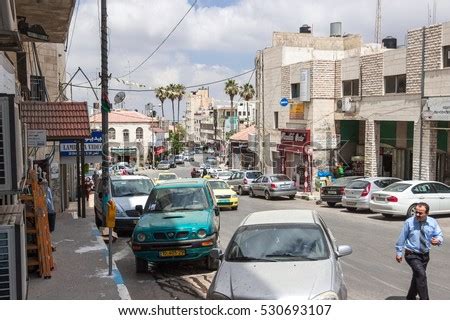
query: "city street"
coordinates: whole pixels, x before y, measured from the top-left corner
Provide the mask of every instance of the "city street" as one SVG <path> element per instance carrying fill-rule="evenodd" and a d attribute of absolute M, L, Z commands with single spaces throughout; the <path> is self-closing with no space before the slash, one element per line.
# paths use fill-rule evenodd
<path fill-rule="evenodd" d="M 314 209 L 318 211 L 334 234 L 338 244 L 347 244 L 353 246 L 353 254 L 342 259 L 343 268 L 348 290 L 348 299 L 403 299 L 409 286 L 411 272 L 407 263 L 398 264 L 395 260 L 394 245 L 403 223 L 404 218 L 385 219 L 379 214 L 365 212 L 351 213 L 340 207 L 332 208 L 316 204 L 312 201 L 280 199 L 268 201 L 262 198 L 252 199 L 242 195 L 238 211 L 222 210 L 221 215 L 221 247 L 225 248 L 237 227 L 244 217 L 253 211 L 292 209 Z M 201 264 L 169 265 L 158 268 L 151 268 L 147 274 L 136 274 L 134 258 L 128 243 L 129 238 L 123 236 L 114 245 L 114 257 L 132 299 L 203 299 L 215 273 L 209 271 Z M 446 243 L 443 247 L 433 248 L 428 269 L 428 280 L 431 299 L 450 299 L 450 284 L 445 270 L 450 257 L 450 247 Z M 450 216 L 438 216 L 438 220 L 445 236 L 450 234 Z M 191 164 L 186 164 L 171 170 L 181 177 L 188 177 L 192 168 Z M 158 171 L 149 170 L 139 173 L 153 177 L 157 176 Z"/>

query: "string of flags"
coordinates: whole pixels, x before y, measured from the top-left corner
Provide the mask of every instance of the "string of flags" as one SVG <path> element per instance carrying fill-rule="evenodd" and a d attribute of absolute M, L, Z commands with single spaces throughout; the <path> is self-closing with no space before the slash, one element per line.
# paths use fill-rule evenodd
<path fill-rule="evenodd" d="M 147 86 L 144 84 L 134 82 L 121 79 L 117 78 L 114 78 L 116 81 L 125 85 L 129 85 L 134 86 L 140 88 L 144 88 Z"/>

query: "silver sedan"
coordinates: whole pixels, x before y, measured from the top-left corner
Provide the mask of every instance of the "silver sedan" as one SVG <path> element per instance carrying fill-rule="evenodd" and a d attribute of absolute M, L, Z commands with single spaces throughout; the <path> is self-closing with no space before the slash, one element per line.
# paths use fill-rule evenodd
<path fill-rule="evenodd" d="M 290 298 L 328 300 L 347 299 L 347 292 L 340 262 L 340 258 L 352 252 L 351 246 L 336 246 L 330 231 L 317 213 L 311 210 L 277 210 L 269 211 L 255 212 L 246 217 L 233 236 L 224 254 L 218 248 L 211 251 L 211 257 L 220 260 L 220 265 L 207 294 L 207 299 L 262 299 L 266 300 Z"/>
<path fill-rule="evenodd" d="M 294 199 L 297 191 L 295 184 L 290 178 L 285 175 L 281 174 L 274 174 L 272 175 L 267 175 L 261 176 L 252 182 L 249 187 L 249 193 L 250 197 L 259 196 L 264 196 L 268 200 L 274 197 L 287 196 L 291 199 Z"/>

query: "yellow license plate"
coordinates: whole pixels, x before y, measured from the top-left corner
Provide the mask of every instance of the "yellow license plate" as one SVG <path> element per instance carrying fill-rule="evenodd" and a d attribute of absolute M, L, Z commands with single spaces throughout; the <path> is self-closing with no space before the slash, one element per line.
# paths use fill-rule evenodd
<path fill-rule="evenodd" d="M 160 251 L 159 254 L 160 257 L 172 257 L 185 256 L 185 250 L 166 250 L 164 251 Z"/>

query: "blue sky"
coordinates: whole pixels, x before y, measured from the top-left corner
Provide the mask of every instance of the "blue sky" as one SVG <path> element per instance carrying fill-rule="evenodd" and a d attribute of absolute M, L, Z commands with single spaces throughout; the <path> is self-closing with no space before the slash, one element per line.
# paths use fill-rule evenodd
<path fill-rule="evenodd" d="M 255 54 L 257 50 L 270 46 L 273 31 L 297 32 L 302 24 L 311 24 L 315 35 L 328 36 L 330 22 L 342 21 L 344 33 L 362 34 L 365 43 L 373 41 L 376 0 L 308 0 L 198 0 L 196 5 L 162 47 L 142 67 L 122 79 L 153 88 L 171 83 L 182 83 L 186 86 L 200 84 L 226 78 L 246 71 L 253 68 Z M 191 6 L 194 0 L 108 0 L 109 54 L 109 71 L 114 78 L 125 74 L 139 64 L 155 49 Z M 100 70 L 100 39 L 97 0 L 84 0 L 80 2 L 78 14 L 74 13 L 70 35 L 72 45 L 69 54 L 67 71 L 72 74 L 79 66 L 92 78 L 96 78 Z M 407 30 L 420 27 L 428 23 L 428 6 L 432 8 L 433 0 L 397 0 L 383 1 L 382 16 L 382 37 L 390 35 L 398 38 L 398 43 L 403 45 Z M 125 107 L 133 109 L 142 109 L 147 102 L 159 103 L 152 92 L 128 92 L 125 101 Z M 437 22 L 450 21 L 450 0 L 437 0 Z M 90 103 L 94 102 L 93 94 L 88 89 L 74 89 L 74 100 L 86 100 Z M 211 96 L 221 100 L 226 99 L 222 83 L 210 87 Z M 136 85 L 125 85 L 113 79 L 110 84 L 110 88 L 125 89 L 137 89 Z M 249 75 L 236 79 L 240 83 L 245 83 L 250 79 Z M 77 84 L 85 82 L 82 77 L 77 77 L 73 83 Z M 169 103 L 165 102 L 166 112 L 170 114 Z M 113 100 L 115 92 L 111 91 L 109 99 Z"/>

